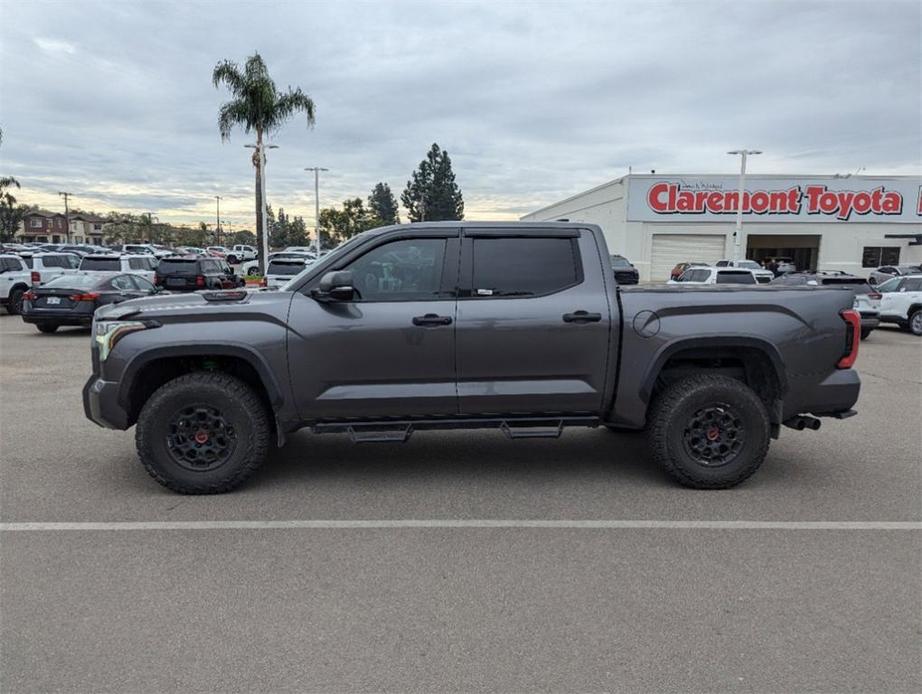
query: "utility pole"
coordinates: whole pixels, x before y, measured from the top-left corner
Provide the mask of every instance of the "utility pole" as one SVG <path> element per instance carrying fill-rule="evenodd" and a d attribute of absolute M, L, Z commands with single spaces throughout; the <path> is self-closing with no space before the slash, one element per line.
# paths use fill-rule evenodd
<path fill-rule="evenodd" d="M 73 194 L 69 192 L 59 192 L 58 194 L 64 198 L 65 210 L 66 240 L 69 245 L 71 242 L 71 234 L 69 212 L 69 199 Z"/>
<path fill-rule="evenodd" d="M 216 202 L 217 206 L 216 215 L 216 244 L 221 246 L 221 231 L 220 208 L 220 204 L 221 196 L 215 195 Z"/>
<path fill-rule="evenodd" d="M 741 166 L 738 185 L 738 199 L 734 239 L 734 247 L 733 260 L 736 261 L 740 260 L 740 251 L 742 236 L 743 200 L 745 188 L 745 182 L 747 155 L 757 155 L 762 153 L 762 151 L 741 149 L 727 152 L 729 155 L 741 155 Z"/>
<path fill-rule="evenodd" d="M 320 231 L 319 216 L 320 212 L 319 197 L 319 171 L 329 171 L 329 169 L 320 167 L 309 167 L 304 169 L 306 171 L 313 171 L 315 175 L 315 246 L 318 258 L 321 250 L 320 237 Z"/>

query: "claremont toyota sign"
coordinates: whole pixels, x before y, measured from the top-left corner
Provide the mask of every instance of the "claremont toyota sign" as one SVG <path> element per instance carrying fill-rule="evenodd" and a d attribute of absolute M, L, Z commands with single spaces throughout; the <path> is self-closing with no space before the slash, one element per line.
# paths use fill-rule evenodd
<path fill-rule="evenodd" d="M 797 177 L 785 178 L 755 176 L 747 177 L 745 190 L 740 201 L 737 177 L 731 176 L 632 176 L 629 180 L 627 221 L 657 221 L 686 219 L 690 221 L 717 220 L 736 215 L 741 203 L 744 217 L 750 221 L 791 222 L 819 221 L 840 223 L 878 221 L 907 222 L 919 223 L 922 219 L 922 187 L 919 180 L 910 177 L 896 178 L 855 177 L 845 178 L 826 177 L 820 178 Z"/>

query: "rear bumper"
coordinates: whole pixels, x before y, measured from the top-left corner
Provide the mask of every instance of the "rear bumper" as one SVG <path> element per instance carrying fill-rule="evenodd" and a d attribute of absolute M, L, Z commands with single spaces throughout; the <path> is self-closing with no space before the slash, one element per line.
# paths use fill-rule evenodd
<path fill-rule="evenodd" d="M 73 313 L 57 312 L 33 312 L 22 314 L 22 318 L 25 323 L 34 324 L 54 324 L 64 326 L 91 326 L 93 318 L 92 314 L 88 315 L 74 315 Z"/>
<path fill-rule="evenodd" d="M 128 428 L 128 414 L 120 405 L 118 401 L 119 382 L 107 381 L 93 374 L 83 387 L 82 396 L 85 414 L 91 421 L 104 428 L 123 430 Z"/>
<path fill-rule="evenodd" d="M 861 384 L 858 372 L 853 369 L 841 369 L 833 372 L 818 384 L 813 385 L 803 394 L 803 398 L 791 414 L 809 413 L 818 416 L 833 416 L 851 410 L 858 400 Z"/>
<path fill-rule="evenodd" d="M 862 312 L 861 319 L 861 329 L 864 330 L 870 329 L 874 329 L 878 327 L 880 323 L 880 318 L 876 315 L 867 315 Z"/>

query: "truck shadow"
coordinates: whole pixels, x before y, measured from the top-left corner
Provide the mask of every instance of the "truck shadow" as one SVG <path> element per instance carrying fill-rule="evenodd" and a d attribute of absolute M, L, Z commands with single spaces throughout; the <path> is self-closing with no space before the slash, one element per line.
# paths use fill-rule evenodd
<path fill-rule="evenodd" d="M 506 440 L 498 430 L 416 432 L 407 443 L 375 443 L 353 444 L 347 435 L 299 433 L 292 435 L 284 448 L 274 451 L 269 461 L 248 484 L 254 487 L 348 479 L 373 487 L 377 483 L 425 479 L 452 484 L 463 482 L 539 481 L 550 478 L 570 479 L 583 484 L 641 481 L 645 484 L 673 486 L 652 461 L 647 451 L 646 438 L 642 433 L 615 433 L 600 429 L 569 429 L 557 440 Z"/>

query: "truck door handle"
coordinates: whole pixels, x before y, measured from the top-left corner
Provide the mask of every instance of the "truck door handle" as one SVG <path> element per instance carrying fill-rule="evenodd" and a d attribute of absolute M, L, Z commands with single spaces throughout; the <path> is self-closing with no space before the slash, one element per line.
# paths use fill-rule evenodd
<path fill-rule="evenodd" d="M 565 323 L 577 323 L 600 322 L 602 318 L 601 313 L 590 313 L 584 310 L 580 310 L 573 312 L 564 314 L 562 318 Z"/>
<path fill-rule="evenodd" d="M 452 318 L 447 316 L 442 316 L 432 313 L 424 314 L 426 315 L 413 317 L 412 323 L 417 326 L 431 326 L 448 325 L 452 323 Z"/>

